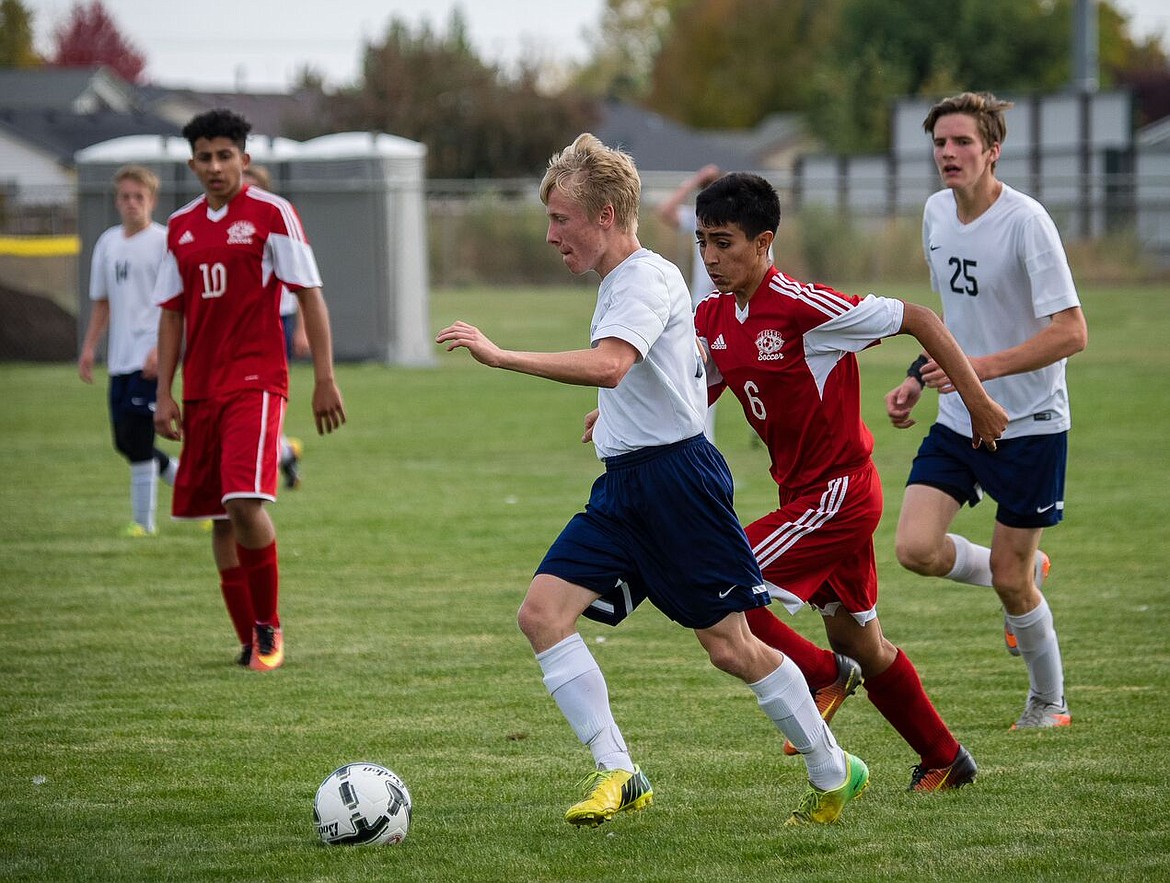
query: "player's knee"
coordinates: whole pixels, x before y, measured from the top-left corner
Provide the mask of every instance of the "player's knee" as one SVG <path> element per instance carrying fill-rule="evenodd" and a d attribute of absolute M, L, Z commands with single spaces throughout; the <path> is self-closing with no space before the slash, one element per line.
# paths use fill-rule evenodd
<path fill-rule="evenodd" d="M 517 624 L 520 630 L 534 646 L 542 646 L 554 641 L 566 628 L 553 605 L 549 604 L 547 600 L 530 592 L 525 598 L 517 613 Z"/>
<path fill-rule="evenodd" d="M 712 665 L 721 671 L 748 682 L 757 680 L 775 667 L 776 661 L 768 658 L 764 655 L 770 648 L 755 640 L 743 644 L 725 640 L 709 640 L 703 642 Z"/>
<path fill-rule="evenodd" d="M 538 613 L 529 602 L 529 599 L 526 598 L 518 609 L 516 618 L 518 627 L 523 634 L 531 640 L 538 628 L 541 621 Z"/>
<path fill-rule="evenodd" d="M 895 556 L 902 567 L 912 572 L 922 575 L 936 575 L 939 557 L 938 550 L 930 545 L 916 538 L 898 536 L 895 542 Z"/>
<path fill-rule="evenodd" d="M 720 670 L 728 673 L 735 674 L 733 667 L 736 660 L 729 647 L 723 642 L 711 642 L 706 647 L 711 662 L 713 666 Z"/>

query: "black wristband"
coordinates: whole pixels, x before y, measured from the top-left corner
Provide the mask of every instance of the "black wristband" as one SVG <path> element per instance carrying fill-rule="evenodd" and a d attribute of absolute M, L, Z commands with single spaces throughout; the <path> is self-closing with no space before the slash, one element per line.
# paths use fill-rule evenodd
<path fill-rule="evenodd" d="M 911 364 L 907 370 L 906 376 L 914 379 L 919 383 L 921 387 L 925 388 L 925 383 L 921 374 L 921 370 L 929 360 L 926 355 L 919 355 Z"/>

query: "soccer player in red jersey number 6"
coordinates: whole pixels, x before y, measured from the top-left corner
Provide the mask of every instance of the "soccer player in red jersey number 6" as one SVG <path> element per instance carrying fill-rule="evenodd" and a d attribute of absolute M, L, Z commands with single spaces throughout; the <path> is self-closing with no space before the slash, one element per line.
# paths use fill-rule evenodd
<path fill-rule="evenodd" d="M 975 779 L 976 765 L 939 717 L 907 655 L 885 638 L 877 618 L 877 579 L 872 538 L 882 511 L 881 482 L 871 458 L 873 438 L 861 418 L 857 353 L 887 336 L 911 333 L 945 365 L 974 417 L 969 444 L 993 449 L 1008 415 L 986 394 L 954 338 L 930 309 L 891 298 L 847 296 L 824 286 L 800 283 L 773 267 L 770 252 L 780 219 L 780 203 L 773 186 L 756 174 L 732 173 L 709 184 L 696 199 L 697 239 L 716 292 L 699 303 L 695 327 L 710 356 L 707 368 L 710 401 L 730 389 L 770 453 L 772 477 L 779 486 L 779 508 L 745 527 L 771 594 L 795 614 L 806 602 L 820 611 L 833 653 L 815 646 L 763 608 L 745 611 L 753 633 L 791 658 L 804 671 L 826 718 L 857 684 L 856 659 L 870 699 L 920 757 L 910 784 L 911 791 L 959 787 Z"/>
<path fill-rule="evenodd" d="M 282 426 L 288 394 L 288 369 L 279 311 L 282 283 L 298 295 L 312 354 L 315 378 L 312 407 L 319 434 L 337 430 L 346 420 L 342 397 L 334 380 L 331 333 L 317 265 L 295 209 L 286 199 L 246 185 L 242 176 L 250 160 L 245 150 L 250 123 L 230 110 L 216 109 L 194 117 L 182 130 L 193 151 L 188 163 L 205 192 L 169 217 L 166 254 L 153 295 L 162 308 L 159 327 L 156 429 L 162 436 L 184 442 L 173 497 L 173 516 L 180 519 L 213 519 L 212 547 L 226 605 L 241 645 L 239 663 L 255 670 L 270 670 L 283 664 L 284 650 L 278 607 L 278 565 L 275 527 L 263 504 L 276 499 Z M 171 392 L 181 351 L 183 368 L 182 411 Z"/>

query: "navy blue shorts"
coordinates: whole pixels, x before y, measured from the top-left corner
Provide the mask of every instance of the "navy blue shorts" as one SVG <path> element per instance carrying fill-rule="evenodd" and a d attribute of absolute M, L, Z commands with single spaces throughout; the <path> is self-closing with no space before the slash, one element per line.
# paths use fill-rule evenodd
<path fill-rule="evenodd" d="M 140 370 L 132 373 L 120 375 L 111 375 L 109 379 L 109 404 L 111 421 L 117 423 L 123 416 L 145 416 L 153 419 L 155 408 L 157 388 L 157 381 L 153 379 L 145 379 Z"/>
<path fill-rule="evenodd" d="M 153 420 L 155 408 L 157 384 L 155 379 L 145 379 L 140 371 L 122 375 L 111 375 L 109 380 L 108 399 L 114 447 L 132 463 L 143 462 L 155 457 L 155 435 Z"/>
<path fill-rule="evenodd" d="M 616 625 L 646 597 L 669 618 L 692 630 L 711 627 L 730 614 L 771 603 L 760 570 L 733 507 L 732 476 L 720 452 L 702 435 L 671 445 L 649 448 L 606 460 L 606 472 L 595 481 L 586 510 L 574 516 L 555 541 L 535 573 L 552 575 L 597 593 L 601 598 L 585 612 L 586 617 Z"/>
<path fill-rule="evenodd" d="M 962 504 L 976 505 L 985 491 L 998 503 L 996 521 L 1006 526 L 1025 529 L 1049 527 L 1058 523 L 1063 518 L 1067 444 L 1067 433 L 1020 437 L 998 441 L 996 452 L 972 448 L 970 439 L 936 423 L 923 441 L 913 462 L 907 485 L 920 484 L 938 488 Z"/>

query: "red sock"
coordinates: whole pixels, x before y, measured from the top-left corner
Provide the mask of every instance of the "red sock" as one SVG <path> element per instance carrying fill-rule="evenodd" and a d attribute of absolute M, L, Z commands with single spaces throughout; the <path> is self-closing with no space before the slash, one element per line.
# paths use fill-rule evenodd
<path fill-rule="evenodd" d="M 833 683 L 839 674 L 834 653 L 821 648 L 805 638 L 783 622 L 766 607 L 757 607 L 745 611 L 750 630 L 763 642 L 776 649 L 792 660 L 803 673 L 810 689 L 814 691 Z"/>
<path fill-rule="evenodd" d="M 277 609 L 279 584 L 276 541 L 261 549 L 249 549 L 237 544 L 237 551 L 241 568 L 246 572 L 255 623 L 268 624 L 279 627 L 280 623 Z"/>
<path fill-rule="evenodd" d="M 239 566 L 220 571 L 221 590 L 231 621 L 242 646 L 251 644 L 254 624 L 255 620 L 251 594 L 244 569 Z"/>
<path fill-rule="evenodd" d="M 957 755 L 960 746 L 939 715 L 926 693 L 916 669 L 899 647 L 895 660 L 887 670 L 878 675 L 866 678 L 864 684 L 871 702 L 920 757 L 922 765 L 928 768 L 939 768 L 949 766 Z"/>

